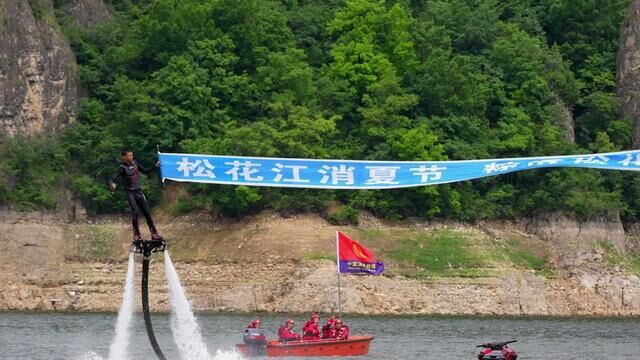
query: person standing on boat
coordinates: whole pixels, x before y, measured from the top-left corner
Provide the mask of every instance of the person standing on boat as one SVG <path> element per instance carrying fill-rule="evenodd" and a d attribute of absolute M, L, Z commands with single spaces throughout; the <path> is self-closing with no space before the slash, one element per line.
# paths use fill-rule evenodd
<path fill-rule="evenodd" d="M 331 331 L 329 338 L 339 340 L 344 340 L 348 339 L 348 336 L 349 330 L 347 325 L 343 323 L 341 319 L 336 319 L 333 324 L 334 325 L 332 330 Z"/>
<path fill-rule="evenodd" d="M 327 319 L 327 323 L 322 327 L 322 338 L 325 339 L 329 338 L 331 331 L 333 327 L 333 324 L 337 316 L 333 315 Z"/>
<path fill-rule="evenodd" d="M 308 320 L 302 328 L 303 337 L 302 335 L 302 340 L 320 340 L 320 331 L 318 325 L 320 321 L 320 318 L 318 314 L 314 313 L 309 321 Z"/>
<path fill-rule="evenodd" d="M 132 212 L 132 223 L 134 235 L 134 241 L 141 241 L 142 239 L 138 223 L 138 219 L 141 211 L 145 218 L 151 234 L 151 240 L 163 240 L 163 238 L 159 235 L 152 218 L 150 209 L 147 203 L 146 198 L 142 190 L 141 182 L 139 176 L 139 172 L 149 173 L 155 168 L 161 166 L 158 160 L 154 167 L 146 168 L 138 164 L 134 159 L 133 151 L 126 149 L 121 152 L 122 158 L 122 162 L 119 166 L 117 171 L 112 177 L 110 183 L 110 187 L 112 194 L 116 189 L 118 178 L 122 178 L 127 197 L 128 202 Z"/>
<path fill-rule="evenodd" d="M 286 325 L 281 326 L 278 331 L 278 335 L 280 342 L 281 342 L 285 343 L 289 341 L 300 340 L 301 336 L 294 331 L 294 324 L 293 320 L 289 319 L 288 319 L 285 324 Z"/>
<path fill-rule="evenodd" d="M 264 356 L 266 353 L 266 338 L 262 329 L 261 328 L 261 321 L 256 319 L 251 322 L 247 327 L 244 332 L 243 340 L 248 347 L 249 351 L 249 356 Z"/>

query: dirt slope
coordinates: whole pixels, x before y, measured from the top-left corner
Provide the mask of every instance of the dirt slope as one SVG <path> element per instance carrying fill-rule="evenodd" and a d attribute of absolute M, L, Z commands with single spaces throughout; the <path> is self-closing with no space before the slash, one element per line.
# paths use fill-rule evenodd
<path fill-rule="evenodd" d="M 517 237 L 529 250 L 545 252 L 555 245 L 532 234 L 513 224 L 489 224 L 471 225 L 415 222 L 382 222 L 365 214 L 359 227 L 334 227 L 315 214 L 284 218 L 272 213 L 265 213 L 253 218 L 237 221 L 214 219 L 204 215 L 191 215 L 179 218 L 158 214 L 158 223 L 169 242 L 171 256 L 195 309 L 216 311 L 331 312 L 337 309 L 335 262 L 322 258 L 329 258 L 335 253 L 335 231 L 339 229 L 351 234 L 380 254 L 384 254 L 401 238 L 414 234 L 427 234 L 444 229 L 465 234 L 471 239 L 474 251 L 493 251 L 491 247 Z M 568 315 L 640 315 L 640 277 L 627 271 L 606 266 L 602 253 L 594 251 L 570 257 L 582 259 L 578 267 L 563 265 L 562 256 L 552 256 L 547 260 L 557 271 L 551 276 L 544 277 L 506 261 L 491 265 L 487 276 L 457 277 L 406 278 L 402 275 L 405 264 L 396 259 L 384 258 L 387 268 L 384 277 L 343 276 L 343 307 L 346 312 L 378 314 L 497 314 Z M 126 218 L 95 219 L 85 223 L 61 223 L 45 219 L 3 217 L 0 226 L 0 310 L 48 310 L 117 311 L 121 300 L 131 230 Z M 154 255 L 151 267 L 151 305 L 154 310 L 169 311 L 169 306 L 161 255 Z"/>

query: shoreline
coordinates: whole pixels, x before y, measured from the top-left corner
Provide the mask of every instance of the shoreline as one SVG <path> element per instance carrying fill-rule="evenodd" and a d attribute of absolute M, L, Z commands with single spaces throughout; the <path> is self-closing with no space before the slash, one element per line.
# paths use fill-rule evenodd
<path fill-rule="evenodd" d="M 302 314 L 312 311 L 327 313 L 337 312 L 335 257 L 335 230 L 344 230 L 384 257 L 386 272 L 381 276 L 343 276 L 342 307 L 345 314 L 383 316 L 515 316 L 608 317 L 622 318 L 640 316 L 640 277 L 633 269 L 624 266 L 629 256 L 612 248 L 602 248 L 600 234 L 611 235 L 604 230 L 575 238 L 566 237 L 566 231 L 556 238 L 544 238 L 513 224 L 496 223 L 468 224 L 409 222 L 385 222 L 371 217 L 363 218 L 359 226 L 332 226 L 317 215 L 310 214 L 283 218 L 271 212 L 234 222 L 227 219 L 219 221 L 201 215 L 173 218 L 160 214 L 159 222 L 163 224 L 171 258 L 195 312 L 253 314 Z M 116 312 L 122 299 L 131 230 L 125 219 L 105 219 L 83 223 L 61 223 L 53 221 L 35 221 L 31 219 L 0 222 L 0 303 L 0 311 L 53 311 L 51 300 L 56 300 L 57 311 L 84 312 Z M 463 245 L 458 251 L 468 251 L 479 256 L 499 254 L 484 268 L 445 268 L 439 272 L 410 266 L 390 256 L 397 245 L 409 239 L 416 249 L 435 245 L 425 241 L 443 234 Z M 160 313 L 168 312 L 170 308 L 161 256 L 153 256 L 149 281 L 150 308 Z M 537 271 L 506 256 L 509 244 L 517 244 L 517 251 L 529 250 L 529 259 L 546 253 L 543 271 Z M 139 288 L 138 268 L 135 287 Z"/>
<path fill-rule="evenodd" d="M 617 316 L 613 315 L 527 315 L 523 314 L 519 315 L 458 314 L 376 314 L 344 313 L 342 319 L 353 318 L 363 318 L 384 319 L 388 318 L 399 319 L 407 318 L 416 319 L 485 319 L 495 319 L 516 320 L 520 319 L 535 320 L 561 320 L 565 319 L 578 320 L 611 320 L 634 321 L 640 319 L 640 315 L 621 315 Z M 276 317 L 282 315 L 287 318 L 307 318 L 309 313 L 266 312 L 238 312 L 216 311 L 205 310 L 199 311 L 193 311 L 194 315 L 215 316 L 221 315 L 238 316 L 246 316 L 259 317 L 264 315 L 272 317 Z M 0 316 L 5 314 L 44 315 L 52 314 L 71 315 L 117 315 L 118 311 L 83 311 L 61 310 L 0 310 Z M 169 316 L 171 311 L 151 311 L 151 315 Z M 142 312 L 137 310 L 133 313 L 142 316 Z"/>

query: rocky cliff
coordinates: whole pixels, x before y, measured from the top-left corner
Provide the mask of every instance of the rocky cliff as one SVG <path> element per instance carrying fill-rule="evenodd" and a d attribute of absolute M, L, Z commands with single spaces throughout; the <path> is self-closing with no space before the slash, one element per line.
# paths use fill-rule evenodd
<path fill-rule="evenodd" d="M 622 101 L 623 107 L 623 115 L 633 121 L 633 149 L 640 148 L 640 0 L 633 0 L 630 5 L 628 10 L 627 17 L 621 29 L 617 62 L 617 92 Z"/>
<path fill-rule="evenodd" d="M 74 111 L 77 104 L 77 82 L 75 58 L 68 43 L 57 26 L 51 1 L 8 0 L 0 2 L 0 132 L 4 136 L 12 136 L 19 134 L 28 136 L 44 133 L 59 133 L 64 126 L 74 121 Z"/>
<path fill-rule="evenodd" d="M 98 25 L 112 18 L 110 8 L 101 0 L 69 0 L 62 2 L 61 7 L 64 13 L 68 15 L 72 18 L 75 25 L 86 28 Z"/>
<path fill-rule="evenodd" d="M 29 136 L 40 134 L 58 134 L 68 124 L 75 120 L 75 110 L 78 103 L 78 76 L 75 58 L 68 42 L 62 33 L 56 18 L 52 0 L 6 0 L 0 2 L 0 138 L 19 134 Z M 101 23 L 111 18 L 110 11 L 102 0 L 69 0 L 56 3 L 67 16 L 78 26 L 86 27 Z"/>

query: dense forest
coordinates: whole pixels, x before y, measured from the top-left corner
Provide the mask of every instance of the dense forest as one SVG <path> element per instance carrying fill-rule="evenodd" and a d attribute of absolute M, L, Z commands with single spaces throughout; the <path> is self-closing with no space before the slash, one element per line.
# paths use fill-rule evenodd
<path fill-rule="evenodd" d="M 78 121 L 59 139 L 14 139 L 3 145 L 0 167 L 11 179 L 0 183 L 0 201 L 21 209 L 56 207 L 52 193 L 62 185 L 75 191 L 92 213 L 116 212 L 126 209 L 125 197 L 110 195 L 106 180 L 115 171 L 122 148 L 131 148 L 146 166 L 155 161 L 156 144 L 165 152 L 379 160 L 453 160 L 604 152 L 631 148 L 631 120 L 622 118 L 620 102 L 616 95 L 616 55 L 619 32 L 629 0 L 415 0 L 411 1 L 339 0 L 308 1 L 302 0 L 113 0 L 114 20 L 97 27 L 80 29 L 58 12 L 52 15 L 71 43 L 78 61 L 78 73 L 86 95 L 78 111 Z M 322 212 L 338 203 L 342 207 L 330 216 L 337 222 L 354 221 L 360 208 L 384 218 L 399 219 L 412 216 L 466 220 L 528 216 L 550 212 L 562 212 L 580 217 L 620 214 L 625 221 L 640 218 L 640 177 L 630 173 L 577 169 L 529 170 L 449 185 L 380 191 L 338 191 L 185 184 L 186 192 L 170 208 L 176 214 L 202 209 L 237 218 L 269 208 L 285 213 Z M 163 189 L 155 176 L 146 181 L 147 196 L 156 203 Z"/>

